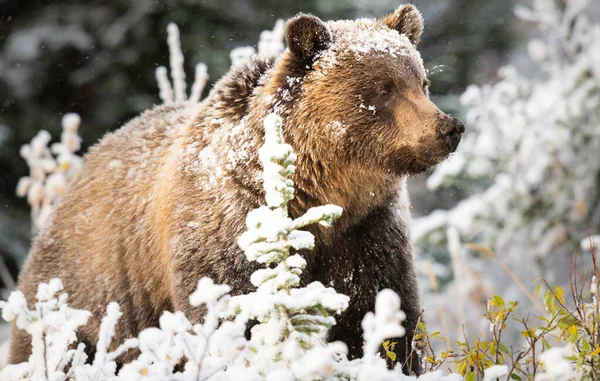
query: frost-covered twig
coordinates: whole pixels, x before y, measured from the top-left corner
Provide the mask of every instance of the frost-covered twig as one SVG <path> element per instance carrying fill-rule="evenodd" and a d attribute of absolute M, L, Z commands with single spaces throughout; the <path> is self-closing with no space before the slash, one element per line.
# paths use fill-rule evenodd
<path fill-rule="evenodd" d="M 184 64 L 184 57 L 181 48 L 180 35 L 179 30 L 176 24 L 170 23 L 167 28 L 171 75 L 173 82 L 173 86 L 169 80 L 167 67 L 159 66 L 155 72 L 159 90 L 159 96 L 164 103 L 185 102 L 196 103 L 200 101 L 201 96 L 209 78 L 207 70 L 207 66 L 203 63 L 197 64 L 195 70 L 195 77 L 189 98 L 186 96 L 186 86 Z M 258 56 L 263 57 L 269 57 L 276 56 L 284 50 L 284 42 L 285 25 L 284 21 L 279 19 L 272 30 L 266 30 L 261 33 L 258 45 Z M 245 64 L 256 54 L 256 50 L 250 46 L 234 48 L 230 53 L 231 67 Z"/>
<path fill-rule="evenodd" d="M 377 297 L 375 307 L 375 313 L 369 312 L 366 314 L 362 322 L 365 342 L 364 347 L 364 360 L 371 365 L 376 361 L 382 360 L 377 354 L 382 343 L 386 339 L 396 337 L 404 337 L 405 331 L 401 324 L 405 320 L 406 316 L 400 309 L 400 299 L 396 293 L 391 290 L 387 289 L 381 291 Z"/>
<path fill-rule="evenodd" d="M 61 141 L 48 147 L 51 137 L 50 133 L 44 130 L 39 131 L 30 144 L 26 144 L 21 147 L 20 154 L 26 161 L 30 169 L 30 175 L 20 178 L 16 192 L 19 197 L 27 197 L 28 202 L 31 206 L 32 219 L 34 226 L 34 231 L 40 230 L 48 218 L 57 200 L 65 194 L 69 183 L 79 171 L 82 165 L 82 159 L 74 153 L 80 150 L 81 140 L 77 133 L 81 120 L 78 114 L 70 113 L 63 116 L 62 123 L 63 131 L 61 135 Z"/>
<path fill-rule="evenodd" d="M 195 74 L 195 79 L 192 87 L 190 96 L 189 101 L 193 103 L 199 102 L 202 93 L 207 83 L 209 78 L 207 70 L 207 66 L 203 63 L 201 63 L 196 65 Z"/>
<path fill-rule="evenodd" d="M 202 63 L 196 65 L 195 70 L 195 77 L 189 99 L 186 94 L 186 86 L 184 64 L 184 57 L 181 48 L 180 35 L 179 30 L 176 24 L 170 23 L 167 27 L 168 38 L 167 39 L 169 51 L 171 74 L 173 85 L 169 82 L 167 70 L 164 66 L 159 66 L 156 70 L 156 76 L 159 88 L 159 96 L 164 103 L 183 102 L 198 103 L 209 78 L 206 65 Z"/>
<path fill-rule="evenodd" d="M 282 52 L 285 48 L 283 43 L 284 39 L 285 31 L 285 23 L 282 19 L 278 19 L 275 24 L 273 30 L 266 30 L 261 33 L 260 38 L 258 44 L 258 56 L 263 57 L 270 57 L 275 56 Z"/>
<path fill-rule="evenodd" d="M 248 62 L 254 55 L 258 55 L 260 57 L 272 57 L 276 56 L 283 51 L 285 47 L 283 43 L 285 31 L 285 24 L 283 20 L 278 19 L 275 24 L 273 30 L 266 30 L 261 33 L 258 45 L 258 54 L 254 47 L 248 46 L 240 47 L 233 49 L 230 53 L 231 65 L 232 67 L 242 65 Z"/>
<path fill-rule="evenodd" d="M 176 24 L 170 22 L 167 27 L 168 37 L 168 43 L 170 60 L 171 76 L 173 80 L 173 85 L 176 102 L 182 102 L 186 100 L 186 88 L 184 64 L 184 57 L 181 49 L 180 36 L 179 30 Z"/>

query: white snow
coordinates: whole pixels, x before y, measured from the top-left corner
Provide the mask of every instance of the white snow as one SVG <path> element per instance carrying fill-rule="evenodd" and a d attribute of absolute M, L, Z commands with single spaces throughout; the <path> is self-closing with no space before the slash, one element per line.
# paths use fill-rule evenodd
<path fill-rule="evenodd" d="M 494 381 L 497 379 L 507 375 L 508 373 L 508 367 L 505 365 L 495 365 L 485 369 L 484 374 L 484 381 Z"/>

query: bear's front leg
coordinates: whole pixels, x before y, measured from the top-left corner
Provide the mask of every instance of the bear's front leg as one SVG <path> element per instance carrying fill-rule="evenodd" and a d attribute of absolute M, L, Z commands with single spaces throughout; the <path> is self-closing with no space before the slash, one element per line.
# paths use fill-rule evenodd
<path fill-rule="evenodd" d="M 373 311 L 377 293 L 382 290 L 388 288 L 396 292 L 401 298 L 401 308 L 407 316 L 403 324 L 407 334 L 401 338 L 389 338 L 396 343 L 394 351 L 397 355 L 397 362 L 402 364 L 404 372 L 420 373 L 419 359 L 412 349 L 412 341 L 421 313 L 418 285 L 414 267 L 412 249 L 406 216 L 400 214 L 402 209 L 396 205 L 390 206 L 391 202 L 385 202 L 360 223 L 345 232 L 343 237 L 327 247 L 317 247 L 314 259 L 314 264 L 310 267 L 311 277 L 324 283 L 349 296 L 350 302 L 348 309 L 336 318 L 337 323 L 330 332 L 330 340 L 340 340 L 347 343 L 351 359 L 363 356 L 362 320 L 367 311 Z"/>

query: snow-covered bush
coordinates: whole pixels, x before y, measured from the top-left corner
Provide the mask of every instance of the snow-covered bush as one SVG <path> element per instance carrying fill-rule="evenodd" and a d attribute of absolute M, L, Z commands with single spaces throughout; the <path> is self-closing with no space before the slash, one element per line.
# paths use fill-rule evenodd
<path fill-rule="evenodd" d="M 42 129 L 32 140 L 30 144 L 23 145 L 20 150 L 20 154 L 26 161 L 30 169 L 30 175 L 20 178 L 17 187 L 17 196 L 26 197 L 31 209 L 34 231 L 41 229 L 51 213 L 57 200 L 66 193 L 68 184 L 80 170 L 82 164 L 81 159 L 76 153 L 81 148 L 81 139 L 77 133 L 81 120 L 78 114 L 71 113 L 63 115 L 62 122 L 63 131 L 60 142 L 54 143 L 49 149 L 48 145 L 51 139 L 50 133 Z"/>
<path fill-rule="evenodd" d="M 504 67 L 499 73 L 500 79 L 496 84 L 479 86 L 471 85 L 462 96 L 462 102 L 467 108 L 466 121 L 469 129 L 457 153 L 446 163 L 437 167 L 428 180 L 428 186 L 433 189 L 447 185 L 455 185 L 470 191 L 480 190 L 447 212 L 438 211 L 422 221 L 421 237 L 441 226 L 454 226 L 467 240 L 481 235 L 499 251 L 515 242 L 515 235 L 524 236 L 535 256 L 544 257 L 562 243 L 569 241 L 578 243 L 589 234 L 588 230 L 600 227 L 600 188 L 597 183 L 600 173 L 600 63 L 600 23 L 592 23 L 584 13 L 590 0 L 567 1 L 563 10 L 553 0 L 536 0 L 532 9 L 517 7 L 516 12 L 519 17 L 536 23 L 546 39 L 529 41 L 528 50 L 538 73 L 521 73 L 513 66 Z"/>
<path fill-rule="evenodd" d="M 579 250 L 579 242 L 600 230 L 600 22 L 590 19 L 589 0 L 557 2 L 552 0 L 533 0 L 531 9 L 520 6 L 516 10 L 517 16 L 536 25 L 541 36 L 528 42 L 529 70 L 523 68 L 523 62 L 500 69 L 498 83 L 468 87 L 461 99 L 466 109 L 467 132 L 456 154 L 447 162 L 437 167 L 427 180 L 431 190 L 453 185 L 468 195 L 451 210 L 439 210 L 415 221 L 414 232 L 416 244 L 424 254 L 445 251 L 451 253 L 454 283 L 449 285 L 447 293 L 457 299 L 446 307 L 454 328 L 465 322 L 470 327 L 475 327 L 472 311 L 483 306 L 482 290 L 503 290 L 504 297 L 525 301 L 522 288 L 512 277 L 528 288 L 536 277 L 541 276 L 556 284 L 566 284 L 567 256 Z M 490 266 L 488 261 L 473 259 L 478 256 L 463 243 L 477 241 L 495 252 L 492 257 L 500 266 Z M 502 267 L 507 266 L 512 273 L 508 274 Z"/>
<path fill-rule="evenodd" d="M 283 142 L 281 119 L 272 113 L 265 120 L 265 144 L 258 153 L 263 166 L 266 204 L 250 212 L 247 218 L 247 231 L 238 239 L 247 259 L 266 265 L 253 273 L 250 280 L 258 289 L 246 295 L 230 296 L 228 285 L 216 285 L 208 278 L 200 279 L 197 289 L 189 298 L 193 306 L 205 305 L 207 311 L 202 324 L 191 324 L 182 312 L 164 312 L 157 327 L 149 328 L 141 332 L 138 338 L 128 339 L 113 351 L 108 351 L 120 314 L 117 303 L 111 303 L 102 322 L 94 360 L 87 361 L 84 343 L 77 343 L 76 330 L 90 318 L 90 312 L 69 308 L 59 279 L 40 285 L 34 308 L 30 310 L 22 293 L 18 291 L 12 293 L 8 301 L 0 304 L 3 318 L 8 321 L 15 320 L 17 326 L 32 335 L 32 355 L 27 363 L 6 366 L 0 373 L 1 380 L 225 380 L 229 379 L 308 380 L 320 379 L 393 380 L 403 379 L 401 363 L 393 370 L 388 370 L 386 361 L 377 353 L 383 340 L 405 334 L 401 323 L 404 317 L 397 294 L 390 290 L 382 290 L 376 299 L 375 312 L 366 315 L 363 322 L 365 333 L 364 358 L 350 361 L 345 357 L 346 347 L 342 342 L 326 343 L 325 338 L 328 328 L 335 324 L 334 314 L 342 311 L 348 306 L 348 297 L 316 281 L 300 288 L 300 276 L 306 263 L 300 254 L 290 255 L 290 249 L 300 250 L 313 249 L 315 237 L 309 232 L 297 229 L 316 223 L 328 226 L 343 213 L 339 206 L 329 205 L 312 208 L 296 219 L 288 218 L 287 205 L 293 197 L 294 188 L 290 177 L 294 170 L 295 155 L 290 146 Z M 121 354 L 133 348 L 139 349 L 140 355 L 117 371 L 116 361 Z M 456 375 L 444 377 L 440 371 L 425 376 L 427 380 L 461 379 Z M 244 334 L 250 319 L 259 321 L 251 330 L 251 338 L 247 340 Z"/>

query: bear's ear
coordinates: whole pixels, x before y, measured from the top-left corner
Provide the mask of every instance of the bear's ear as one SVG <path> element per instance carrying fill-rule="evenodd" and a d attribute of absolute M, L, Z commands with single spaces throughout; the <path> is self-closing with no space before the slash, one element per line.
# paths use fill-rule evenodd
<path fill-rule="evenodd" d="M 382 21 L 382 23 L 392 29 L 396 30 L 401 34 L 405 34 L 413 45 L 417 45 L 420 39 L 423 29 L 423 19 L 421 13 L 412 5 L 409 4 L 401 6 L 393 13 L 385 17 Z"/>
<path fill-rule="evenodd" d="M 287 45 L 291 53 L 302 62 L 309 63 L 313 60 L 316 55 L 327 48 L 332 40 L 332 36 L 330 31 L 326 24 L 317 17 L 310 15 L 301 13 L 287 21 L 285 34 Z"/>

